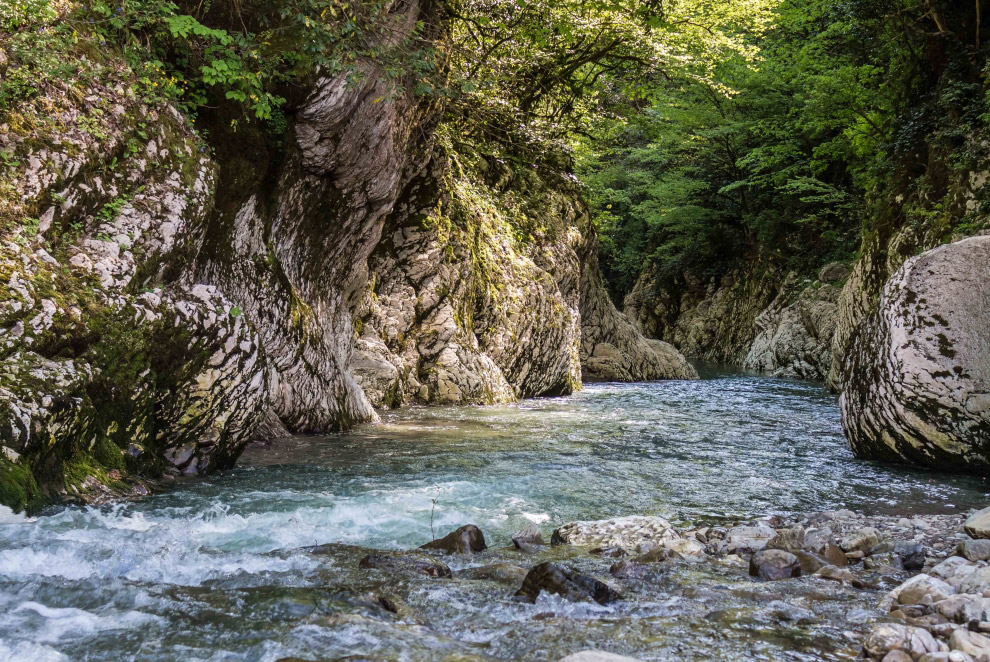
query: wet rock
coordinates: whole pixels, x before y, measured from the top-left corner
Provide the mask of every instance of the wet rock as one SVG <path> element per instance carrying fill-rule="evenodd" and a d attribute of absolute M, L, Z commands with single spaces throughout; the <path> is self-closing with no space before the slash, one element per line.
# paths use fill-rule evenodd
<path fill-rule="evenodd" d="M 378 569 L 390 572 L 396 572 L 406 574 L 420 574 L 436 578 L 448 578 L 452 576 L 450 568 L 444 564 L 428 557 L 414 555 L 383 553 L 368 554 L 359 561 L 359 568 L 366 569 Z"/>
<path fill-rule="evenodd" d="M 805 539 L 805 530 L 799 526 L 794 528 L 784 529 L 778 530 L 776 535 L 766 543 L 766 549 L 777 549 L 792 553 L 803 550 Z"/>
<path fill-rule="evenodd" d="M 965 558 L 971 561 L 984 561 L 990 559 L 990 540 L 986 539 L 978 539 L 976 540 L 966 540 L 959 543 L 956 550 L 956 554 Z"/>
<path fill-rule="evenodd" d="M 495 564 L 467 569 L 457 573 L 458 578 L 463 576 L 473 580 L 486 580 L 514 586 L 519 585 L 525 578 L 527 570 L 521 567 L 508 563 L 497 563 Z"/>
<path fill-rule="evenodd" d="M 990 314 L 990 236 L 976 236 L 938 247 L 909 259 L 886 283 L 873 313 L 860 323 L 848 350 L 843 356 L 841 408 L 843 426 L 856 457 L 904 461 L 947 469 L 985 472 L 990 465 L 990 406 L 985 385 L 990 356 L 985 336 Z M 979 537 L 990 537 L 990 512 L 978 523 Z"/>
<path fill-rule="evenodd" d="M 627 550 L 646 551 L 651 548 L 665 546 L 669 542 L 683 539 L 680 535 L 666 519 L 654 516 L 631 516 L 605 520 L 572 522 L 564 525 L 554 531 L 551 538 L 551 544 L 556 545 L 566 544 L 580 546 L 620 547 Z"/>
<path fill-rule="evenodd" d="M 637 659 L 612 653 L 594 650 L 587 650 L 572 654 L 560 659 L 558 662 L 641 662 Z"/>
<path fill-rule="evenodd" d="M 601 548 L 597 548 L 590 551 L 589 553 L 593 555 L 605 558 L 622 558 L 628 555 L 627 551 L 621 547 L 605 547 Z"/>
<path fill-rule="evenodd" d="M 839 546 L 843 551 L 847 553 L 860 551 L 866 553 L 881 542 L 881 536 L 878 530 L 872 527 L 864 527 L 840 539 Z"/>
<path fill-rule="evenodd" d="M 815 622 L 818 620 L 816 615 L 813 611 L 796 606 L 786 602 L 777 600 L 770 603 L 767 607 L 773 620 L 792 622 L 799 624 L 807 624 Z"/>
<path fill-rule="evenodd" d="M 483 533 L 476 525 L 465 525 L 441 538 L 422 545 L 419 549 L 438 550 L 451 554 L 470 554 L 483 551 L 487 548 Z"/>
<path fill-rule="evenodd" d="M 526 546 L 539 546 L 546 545 L 540 528 L 534 524 L 530 523 L 522 529 L 512 536 L 512 542 L 517 549 L 522 549 Z"/>
<path fill-rule="evenodd" d="M 560 563 L 548 562 L 539 565 L 530 570 L 516 595 L 534 603 L 541 591 L 558 595 L 572 601 L 583 601 L 592 600 L 603 605 L 621 599 L 621 595 L 606 584 L 594 578 L 580 573 Z"/>
<path fill-rule="evenodd" d="M 864 653 L 869 657 L 875 660 L 883 660 L 887 654 L 894 650 L 901 650 L 910 656 L 912 660 L 916 660 L 925 654 L 939 652 L 939 645 L 930 633 L 921 628 L 897 624 L 884 623 L 873 627 L 864 644 Z"/>
<path fill-rule="evenodd" d="M 961 652 L 981 660 L 990 660 L 990 639 L 978 633 L 965 630 L 960 628 L 955 630 L 949 638 L 949 645 L 952 650 Z"/>
<path fill-rule="evenodd" d="M 749 575 L 768 580 L 777 580 L 801 576 L 801 567 L 799 559 L 793 554 L 782 550 L 774 549 L 765 549 L 754 554 L 750 561 Z"/>
<path fill-rule="evenodd" d="M 990 539 L 990 507 L 981 510 L 969 516 L 965 522 L 964 527 L 967 534 L 976 539 Z"/>
<path fill-rule="evenodd" d="M 900 605 L 931 604 L 941 601 L 954 594 L 955 590 L 943 580 L 926 574 L 919 574 L 905 582 L 892 593 L 896 593 L 896 600 Z"/>
<path fill-rule="evenodd" d="M 612 565 L 609 571 L 611 575 L 619 579 L 628 580 L 641 580 L 657 572 L 653 564 L 646 564 L 633 560 L 620 560 Z"/>
<path fill-rule="evenodd" d="M 768 542 L 777 535 L 776 531 L 770 527 L 760 525 L 756 526 L 737 526 L 728 530 L 724 539 L 719 547 L 719 551 L 724 554 L 749 554 L 757 552 L 765 548 Z"/>

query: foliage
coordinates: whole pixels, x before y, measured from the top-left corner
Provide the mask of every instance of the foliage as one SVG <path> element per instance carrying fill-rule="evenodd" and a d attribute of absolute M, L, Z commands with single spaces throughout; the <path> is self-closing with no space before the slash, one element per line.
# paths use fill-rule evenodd
<path fill-rule="evenodd" d="M 908 0 L 784 0 L 771 11 L 772 20 L 744 28 L 725 21 L 717 30 L 746 37 L 717 51 L 699 42 L 683 66 L 655 84 L 645 105 L 616 107 L 614 118 L 603 114 L 593 138 L 578 145 L 579 171 L 588 184 L 595 220 L 602 234 L 602 262 L 617 298 L 630 289 L 646 264 L 651 264 L 662 281 L 687 275 L 706 278 L 723 273 L 742 261 L 754 260 L 809 272 L 831 259 L 849 259 L 857 248 L 863 223 L 880 215 L 868 204 L 900 194 L 932 209 L 945 194 L 946 169 L 972 167 L 974 138 L 985 128 L 986 88 L 979 75 L 987 57 L 973 29 L 973 4 Z"/>

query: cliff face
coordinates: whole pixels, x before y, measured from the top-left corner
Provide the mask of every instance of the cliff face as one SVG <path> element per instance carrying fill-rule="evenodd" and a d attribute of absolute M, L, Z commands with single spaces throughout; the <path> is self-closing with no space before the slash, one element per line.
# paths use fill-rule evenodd
<path fill-rule="evenodd" d="M 315 78 L 289 107 L 289 131 L 277 142 L 256 128 L 225 131 L 222 108 L 205 142 L 187 119 L 165 103 L 138 99 L 130 90 L 128 67 L 105 53 L 114 67 L 99 64 L 85 88 L 65 84 L 6 115 L 0 128 L 3 295 L 0 299 L 0 410 L 10 423 L 0 429 L 0 502 L 19 508 L 50 498 L 98 499 L 130 491 L 144 492 L 156 478 L 228 468 L 254 436 L 338 429 L 377 417 L 374 408 L 412 402 L 491 402 L 570 392 L 598 373 L 593 361 L 609 346 L 611 378 L 693 377 L 693 371 L 670 346 L 644 340 L 602 296 L 591 231 L 579 193 L 561 177 L 485 165 L 484 156 L 459 164 L 458 151 L 434 138 L 442 107 L 389 82 L 368 62 L 356 82 L 340 77 Z M 442 27 L 430 2 L 402 2 L 392 8 L 397 29 L 409 31 L 418 23 Z M 72 56 L 89 67 L 88 44 Z"/>

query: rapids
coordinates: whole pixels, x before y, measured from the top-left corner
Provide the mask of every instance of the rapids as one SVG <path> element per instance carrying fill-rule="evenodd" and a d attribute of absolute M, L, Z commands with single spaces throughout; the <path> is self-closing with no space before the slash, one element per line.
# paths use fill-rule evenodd
<path fill-rule="evenodd" d="M 703 381 L 590 385 L 573 396 L 492 407 L 413 408 L 384 414 L 383 422 L 340 435 L 290 438 L 250 449 L 234 471 L 204 479 L 183 480 L 171 490 L 140 501 L 92 508 L 64 507 L 31 518 L 0 511 L 0 661 L 245 661 L 367 659 L 423 661 L 550 660 L 592 646 L 651 660 L 784 660 L 853 659 L 864 624 L 878 619 L 877 595 L 803 577 L 785 585 L 755 582 L 738 566 L 714 561 L 675 565 L 628 591 L 628 599 L 607 607 L 569 603 L 545 594 L 532 606 L 511 599 L 515 587 L 489 580 L 401 578 L 356 569 L 367 548 L 412 548 L 468 522 L 482 527 L 493 550 L 482 556 L 447 560 L 455 571 L 502 561 L 527 568 L 545 559 L 570 558 L 583 571 L 608 578 L 608 562 L 557 547 L 532 557 L 504 548 L 511 534 L 529 521 L 542 527 L 545 536 L 564 521 L 659 513 L 678 524 L 730 522 L 774 514 L 847 508 L 880 515 L 948 512 L 986 504 L 986 484 L 974 479 L 856 461 L 842 436 L 835 399 L 818 384 L 712 371 Z M 777 623 L 781 602 L 813 613 L 811 618 Z M 386 595 L 402 606 L 397 615 L 383 609 L 377 598 Z M 316 555 L 304 547 L 337 542 Z"/>

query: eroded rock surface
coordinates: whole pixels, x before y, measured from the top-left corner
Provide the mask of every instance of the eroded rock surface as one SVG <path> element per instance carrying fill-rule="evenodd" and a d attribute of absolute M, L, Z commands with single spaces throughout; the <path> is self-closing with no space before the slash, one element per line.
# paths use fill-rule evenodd
<path fill-rule="evenodd" d="M 877 309 L 861 326 L 844 363 L 846 379 L 840 401 L 843 425 L 857 457 L 906 461 L 954 470 L 985 471 L 990 464 L 990 346 L 986 330 L 990 316 L 990 238 L 980 236 L 942 246 L 907 261 L 885 286 Z"/>

